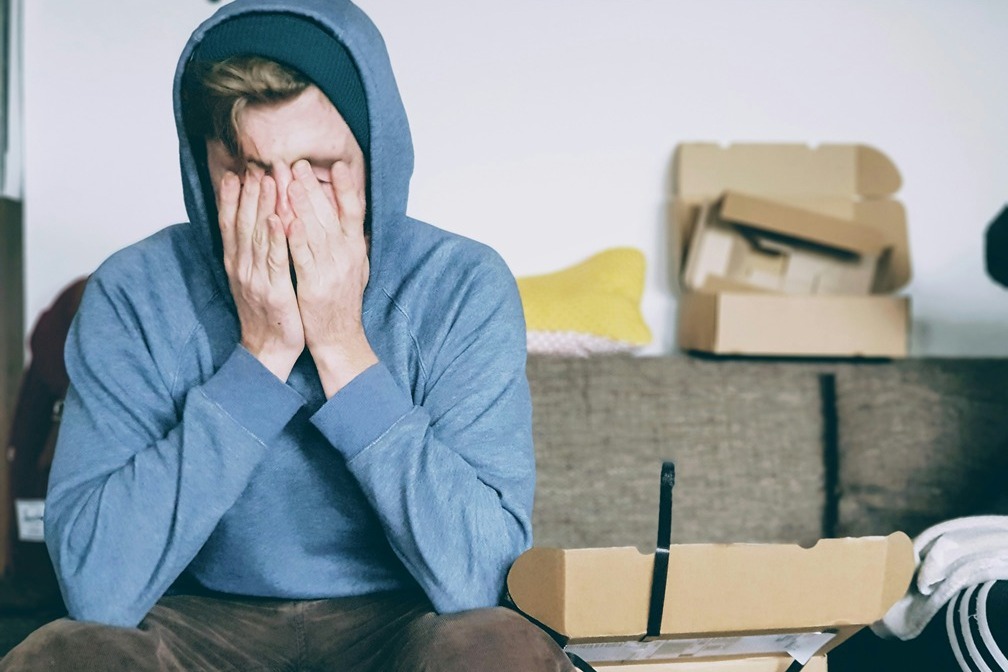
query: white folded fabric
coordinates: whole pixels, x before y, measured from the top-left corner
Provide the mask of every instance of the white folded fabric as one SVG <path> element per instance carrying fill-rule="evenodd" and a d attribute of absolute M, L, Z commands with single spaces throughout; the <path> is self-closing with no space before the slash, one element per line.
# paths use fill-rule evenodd
<path fill-rule="evenodd" d="M 999 579 L 1008 579 L 1008 516 L 975 516 L 953 519 L 928 528 L 913 541 L 917 560 L 915 578 L 906 595 L 897 602 L 882 619 L 871 626 L 878 636 L 906 640 L 917 637 L 937 613 L 956 593 L 967 587 Z"/>

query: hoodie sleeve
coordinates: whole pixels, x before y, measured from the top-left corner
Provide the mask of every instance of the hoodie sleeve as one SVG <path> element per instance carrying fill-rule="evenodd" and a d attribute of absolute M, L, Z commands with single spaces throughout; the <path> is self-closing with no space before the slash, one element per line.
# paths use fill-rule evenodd
<path fill-rule="evenodd" d="M 45 537 L 71 618 L 121 626 L 136 626 L 195 556 L 222 517 L 240 495 L 270 443 L 304 403 L 300 395 L 274 377 L 240 345 L 207 381 L 189 390 L 180 402 L 172 398 L 172 377 L 165 375 L 178 359 L 175 353 L 151 353 L 149 343 L 165 339 L 147 339 L 140 301 L 132 302 L 124 289 L 100 272 L 91 279 L 66 344 L 66 361 L 71 382 L 51 473 L 45 511 Z"/>
<path fill-rule="evenodd" d="M 514 559 L 531 545 L 531 514 L 535 475 L 531 428 L 531 406 L 526 375 L 526 336 L 522 309 L 514 279 L 503 262 L 495 255 L 482 261 L 475 272 L 451 298 L 441 298 L 445 311 L 427 320 L 444 325 L 436 349 L 419 343 L 425 384 L 416 404 L 382 363 L 374 365 L 333 396 L 311 420 L 344 457 L 382 523 L 393 550 L 426 593 L 437 611 L 447 613 L 499 604 L 507 572 Z"/>

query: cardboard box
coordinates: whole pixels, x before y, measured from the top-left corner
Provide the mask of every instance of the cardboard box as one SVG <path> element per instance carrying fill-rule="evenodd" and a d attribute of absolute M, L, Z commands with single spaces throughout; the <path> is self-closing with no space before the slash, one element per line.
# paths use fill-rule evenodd
<path fill-rule="evenodd" d="M 673 221 L 675 230 L 673 252 L 680 284 L 679 344 L 684 349 L 720 354 L 846 357 L 905 357 L 909 327 L 909 299 L 891 295 L 911 279 L 905 210 L 892 196 L 902 182 L 895 166 L 884 154 L 864 145 L 744 145 L 683 144 L 677 150 L 674 173 Z"/>
<path fill-rule="evenodd" d="M 847 296 L 784 296 L 737 291 L 688 292 L 679 298 L 679 345 L 684 349 L 723 354 L 859 357 L 905 357 L 907 350 L 906 329 L 910 319 L 910 306 L 907 297 Z"/>
<path fill-rule="evenodd" d="M 755 658 L 808 660 L 824 654 L 865 625 L 880 619 L 892 604 L 906 592 L 914 570 L 912 543 L 905 534 L 895 533 L 889 536 L 822 540 L 808 550 L 795 545 L 757 544 L 714 544 L 672 545 L 659 638 L 645 642 L 655 556 L 633 548 L 559 549 L 534 547 L 517 559 L 506 581 L 510 597 L 519 610 L 565 638 L 568 649 L 593 665 L 676 661 L 743 660 Z"/>

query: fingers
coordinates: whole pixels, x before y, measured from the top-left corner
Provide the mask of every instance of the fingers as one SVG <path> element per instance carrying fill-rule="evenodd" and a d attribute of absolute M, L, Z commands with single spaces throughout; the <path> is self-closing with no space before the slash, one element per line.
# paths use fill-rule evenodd
<path fill-rule="evenodd" d="M 340 161 L 333 164 L 331 168 L 331 173 L 338 209 L 339 222 L 345 234 L 351 237 L 363 237 L 365 213 L 365 194 L 364 185 L 345 162 Z"/>
<path fill-rule="evenodd" d="M 315 205 L 310 193 L 313 185 L 315 190 L 321 190 L 313 174 L 307 179 L 302 179 L 296 175 L 288 187 L 288 195 L 294 211 L 297 216 L 295 220 L 301 227 L 303 233 L 306 237 L 306 243 L 317 250 L 321 250 L 325 243 L 327 235 L 327 221 L 320 218 L 317 213 Z M 327 205 L 331 217 L 328 221 L 335 218 L 335 213 L 331 205 Z M 292 235 L 289 230 L 288 235 Z"/>
<path fill-rule="evenodd" d="M 239 261 L 245 260 L 250 262 L 252 258 L 252 237 L 256 227 L 259 195 L 260 197 L 260 179 L 247 171 L 241 193 L 235 220 L 235 253 Z"/>
<path fill-rule="evenodd" d="M 268 175 L 263 178 L 258 208 L 258 227 L 262 227 L 263 235 L 268 244 L 265 262 L 267 266 L 267 271 L 273 280 L 276 276 L 274 270 L 276 266 L 280 266 L 289 278 L 287 259 L 287 246 L 282 224 L 276 213 L 277 191 L 275 180 Z"/>
<path fill-rule="evenodd" d="M 295 211 L 298 216 L 308 227 L 309 235 L 311 235 L 311 224 L 317 222 L 320 226 L 328 228 L 337 224 L 337 214 L 318 181 L 308 161 L 303 159 L 298 161 L 293 165 L 292 170 L 294 177 L 289 189 L 289 195 Z"/>
<path fill-rule="evenodd" d="M 285 282 L 290 283 L 290 273 L 288 253 L 288 243 L 283 224 L 279 216 L 271 213 L 266 220 L 266 226 L 268 231 L 269 247 L 267 259 L 268 272 L 272 284 Z"/>
<path fill-rule="evenodd" d="M 275 180 L 269 175 L 259 178 L 251 172 L 246 173 L 243 185 L 234 173 L 227 172 L 222 180 L 218 206 L 223 245 L 225 265 L 232 280 L 248 281 L 255 277 L 268 278 L 271 283 L 278 279 L 289 281 L 289 267 L 286 236 L 280 218 L 276 215 L 277 189 Z"/>
<path fill-rule="evenodd" d="M 230 171 L 226 171 L 222 179 L 218 192 L 218 219 L 222 237 L 223 251 L 226 258 L 234 255 L 235 241 L 234 225 L 237 212 L 241 185 L 238 176 Z"/>
<path fill-rule="evenodd" d="M 305 273 L 311 272 L 315 264 L 315 260 L 308 237 L 306 228 L 300 218 L 294 220 L 289 226 L 286 235 L 290 253 L 290 258 L 294 265 L 296 274 L 300 278 L 307 277 Z"/>
<path fill-rule="evenodd" d="M 268 217 L 276 212 L 277 196 L 276 181 L 268 175 L 263 177 L 261 183 L 257 214 L 258 220 L 257 224 L 266 225 L 266 221 Z"/>
<path fill-rule="evenodd" d="M 257 202 L 256 219 L 252 235 L 252 263 L 258 272 L 264 272 L 269 262 L 268 258 L 272 245 L 271 233 L 268 218 L 275 213 L 277 195 L 275 182 L 271 176 L 264 176 L 261 180 Z"/>

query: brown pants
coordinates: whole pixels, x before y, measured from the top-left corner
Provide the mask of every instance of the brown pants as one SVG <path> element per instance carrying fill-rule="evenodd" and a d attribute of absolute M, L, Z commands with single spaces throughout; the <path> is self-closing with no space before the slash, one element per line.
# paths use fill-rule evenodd
<path fill-rule="evenodd" d="M 229 597 L 175 596 L 163 598 L 136 629 L 112 627 L 66 619 L 57 620 L 36 631 L 0 661 L 0 672 L 68 671 L 91 672 L 301 672 L 480 672 L 484 670 L 524 672 L 566 672 L 573 669 L 561 650 L 545 633 L 512 611 L 500 607 L 448 615 L 435 615 L 426 601 L 414 594 L 389 593 L 362 597 L 305 601 Z"/>

